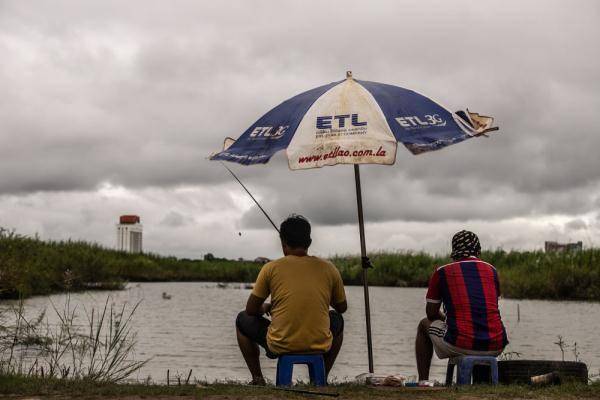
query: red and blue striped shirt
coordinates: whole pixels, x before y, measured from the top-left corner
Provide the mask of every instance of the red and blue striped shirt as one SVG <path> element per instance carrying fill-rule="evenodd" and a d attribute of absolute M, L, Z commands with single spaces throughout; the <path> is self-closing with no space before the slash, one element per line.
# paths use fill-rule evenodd
<path fill-rule="evenodd" d="M 493 351 L 503 349 L 508 343 L 506 331 L 503 325 L 498 307 L 498 298 L 500 294 L 500 287 L 497 271 L 492 265 L 474 257 L 469 257 L 437 268 L 430 280 L 426 300 L 435 303 L 442 302 L 445 308 L 447 329 L 444 339 L 447 343 L 463 349 L 482 351 Z"/>

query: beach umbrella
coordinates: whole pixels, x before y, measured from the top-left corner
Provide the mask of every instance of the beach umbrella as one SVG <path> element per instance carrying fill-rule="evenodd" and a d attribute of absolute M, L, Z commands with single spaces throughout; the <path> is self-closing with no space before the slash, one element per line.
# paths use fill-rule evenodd
<path fill-rule="evenodd" d="M 348 70 L 345 79 L 318 87 L 290 98 L 268 112 L 251 125 L 238 139 L 226 138 L 222 151 L 210 156 L 211 160 L 229 161 L 244 165 L 261 164 L 267 163 L 276 152 L 285 149 L 290 170 L 298 170 L 353 163 L 354 168 L 362 265 L 369 371 L 374 373 L 367 270 L 372 267 L 367 255 L 365 237 L 359 164 L 373 164 L 390 165 L 395 163 L 397 143 L 401 142 L 414 155 L 442 148 L 499 129 L 492 126 L 493 118 L 466 111 L 452 112 L 425 96 L 410 90 L 392 85 L 354 79 Z"/>

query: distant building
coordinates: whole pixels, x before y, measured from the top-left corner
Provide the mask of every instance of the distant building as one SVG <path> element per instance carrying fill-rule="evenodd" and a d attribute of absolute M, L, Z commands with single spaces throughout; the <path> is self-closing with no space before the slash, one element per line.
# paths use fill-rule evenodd
<path fill-rule="evenodd" d="M 142 242 L 142 226 L 140 222 L 140 217 L 136 215 L 122 215 L 119 220 L 119 224 L 117 224 L 117 249 L 123 251 L 134 253 L 140 253 L 143 251 Z"/>
<path fill-rule="evenodd" d="M 583 247 L 582 246 L 582 240 L 575 243 L 566 243 L 564 244 L 552 241 L 545 241 L 545 253 L 554 252 L 575 252 L 582 251 Z"/>
<path fill-rule="evenodd" d="M 272 261 L 268 258 L 264 257 L 258 257 L 253 261 L 256 263 L 264 264 L 269 262 Z"/>

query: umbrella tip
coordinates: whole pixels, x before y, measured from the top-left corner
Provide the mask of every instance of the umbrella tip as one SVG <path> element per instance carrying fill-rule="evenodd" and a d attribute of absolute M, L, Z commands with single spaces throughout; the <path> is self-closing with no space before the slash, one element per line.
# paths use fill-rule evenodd
<path fill-rule="evenodd" d="M 346 78 L 348 79 L 352 79 L 352 71 L 346 71 Z"/>

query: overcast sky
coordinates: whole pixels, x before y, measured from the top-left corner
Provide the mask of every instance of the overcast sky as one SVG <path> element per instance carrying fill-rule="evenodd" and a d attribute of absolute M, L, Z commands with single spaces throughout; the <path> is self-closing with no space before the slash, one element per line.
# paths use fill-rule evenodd
<path fill-rule="evenodd" d="M 277 256 L 280 251 L 274 230 L 219 163 L 207 161 L 207 156 L 221 147 L 224 136 L 237 137 L 266 111 L 295 94 L 343 78 L 350 68 L 356 78 L 393 84 L 423 92 L 454 110 L 465 108 L 495 117 L 501 131 L 489 138 L 477 138 L 436 152 L 415 156 L 399 145 L 396 165 L 362 167 L 368 250 L 447 251 L 452 233 L 467 227 L 480 235 L 484 248 L 539 249 L 545 240 L 583 241 L 586 246 L 599 245 L 600 209 L 600 3 L 596 1 L 453 1 L 386 2 L 318 1 L 44 1 L 0 0 L 0 226 L 45 239 L 80 239 L 116 246 L 115 224 L 120 214 L 135 213 L 143 218 L 145 251 L 195 258 L 208 252 L 227 257 Z M 290 172 L 283 152 L 265 166 L 231 166 L 277 222 L 292 212 L 304 214 L 314 225 L 314 254 L 359 253 L 353 173 L 351 165 Z"/>

